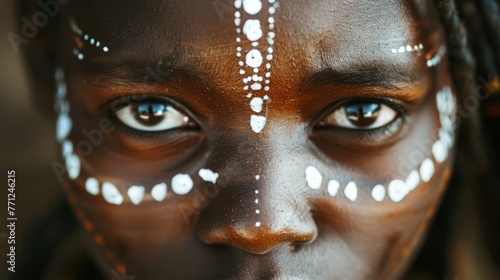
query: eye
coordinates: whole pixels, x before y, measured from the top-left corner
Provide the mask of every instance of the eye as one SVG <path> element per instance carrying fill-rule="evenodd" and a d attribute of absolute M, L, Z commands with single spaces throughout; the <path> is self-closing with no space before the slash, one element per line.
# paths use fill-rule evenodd
<path fill-rule="evenodd" d="M 325 118 L 320 124 L 323 126 L 334 126 L 353 129 L 376 129 L 387 125 L 397 118 L 397 112 L 387 105 L 374 102 L 361 102 L 350 102 L 343 105 Z"/>
<path fill-rule="evenodd" d="M 163 131 L 176 128 L 189 126 L 190 120 L 188 116 L 182 113 L 167 103 L 160 101 L 144 101 L 139 103 L 128 105 L 116 111 L 117 118 L 126 125 L 136 130 L 152 132 Z"/>

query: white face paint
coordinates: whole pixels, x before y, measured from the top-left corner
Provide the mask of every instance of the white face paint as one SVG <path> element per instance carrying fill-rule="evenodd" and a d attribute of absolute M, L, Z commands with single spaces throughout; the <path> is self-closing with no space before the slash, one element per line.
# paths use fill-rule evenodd
<path fill-rule="evenodd" d="M 253 68 L 257 68 L 260 67 L 263 61 L 263 58 L 261 52 L 256 49 L 251 49 L 246 55 L 246 65 Z"/>
<path fill-rule="evenodd" d="M 251 115 L 250 124 L 251 127 L 253 131 L 257 133 L 261 132 L 264 128 L 266 124 L 267 120 L 266 117 L 262 116 L 255 115 Z"/>
<path fill-rule="evenodd" d="M 436 165 L 444 162 L 448 158 L 449 150 L 453 147 L 456 112 L 456 100 L 452 93 L 450 87 L 446 86 L 436 94 L 436 102 L 441 125 L 439 132 L 439 137 L 434 143 L 432 147 L 432 151 L 433 158 L 427 158 L 422 161 L 419 170 L 412 170 L 404 181 L 400 179 L 393 179 L 388 185 L 387 190 L 387 194 L 392 201 L 396 203 L 401 201 L 422 182 L 429 182 L 434 175 L 436 169 Z M 320 172 L 314 167 L 311 166 L 306 169 L 306 180 L 309 186 L 314 189 L 320 189 L 322 178 Z M 371 196 L 375 201 L 380 202 L 384 200 L 386 194 L 386 190 L 382 184 L 377 184 L 371 191 Z M 357 194 L 358 190 L 355 182 L 351 181 L 345 186 L 344 193 L 349 200 L 354 201 L 357 199 Z M 337 194 L 340 184 L 337 180 L 330 180 L 328 184 L 328 194 L 333 197 Z"/>
<path fill-rule="evenodd" d="M 259 97 L 256 97 L 252 99 L 250 103 L 250 106 L 253 111 L 257 113 L 260 113 L 262 110 L 263 99 Z"/>
<path fill-rule="evenodd" d="M 87 179 L 85 183 L 85 188 L 87 192 L 95 196 L 99 194 L 99 183 L 97 180 L 97 179 L 91 177 Z"/>
<path fill-rule="evenodd" d="M 357 199 L 358 191 L 357 184 L 356 186 L 355 182 L 351 181 L 346 186 L 344 190 L 344 193 L 347 198 L 352 201 L 354 201 Z"/>
<path fill-rule="evenodd" d="M 385 189 L 383 185 L 377 184 L 372 190 L 372 196 L 375 201 L 380 202 L 385 198 Z"/>
<path fill-rule="evenodd" d="M 435 169 L 433 161 L 429 158 L 426 158 L 422 163 L 420 169 L 420 176 L 423 182 L 429 182 L 433 175 L 434 175 Z"/>
<path fill-rule="evenodd" d="M 83 43 L 84 44 L 88 44 L 92 46 L 100 49 L 101 45 L 101 42 L 87 34 L 83 34 L 82 30 L 80 29 L 73 19 L 70 19 L 70 24 L 72 28 L 74 34 L 80 38 Z M 83 60 L 85 56 L 81 51 L 81 49 L 76 48 L 73 50 L 73 54 L 77 57 L 78 60 Z M 107 46 L 103 46 L 101 50 L 106 53 L 110 50 Z"/>
<path fill-rule="evenodd" d="M 256 19 L 250 19 L 245 22 L 245 23 L 242 30 L 245 35 L 246 35 L 248 40 L 252 41 L 256 41 L 260 39 L 262 37 L 263 33 L 261 28 L 260 21 Z"/>
<path fill-rule="evenodd" d="M 306 177 L 307 182 L 310 188 L 315 189 L 319 189 L 321 186 L 322 180 L 322 176 L 318 170 L 318 169 L 312 166 L 308 166 L 305 171 Z"/>
<path fill-rule="evenodd" d="M 61 149 L 63 158 L 73 153 L 73 143 L 69 140 L 64 140 L 62 144 L 62 148 Z"/>
<path fill-rule="evenodd" d="M 167 186 L 165 183 L 161 183 L 154 186 L 151 191 L 151 195 L 153 199 L 159 202 L 164 200 L 167 194 Z"/>
<path fill-rule="evenodd" d="M 410 46 L 412 45 L 401 46 L 398 48 L 394 48 L 390 51 L 395 54 L 398 53 L 413 52 L 417 52 L 422 50 L 424 45 L 420 44 L 418 45 Z"/>
<path fill-rule="evenodd" d="M 446 48 L 445 46 L 441 46 L 435 56 L 428 60 L 427 62 L 427 66 L 430 68 L 437 66 L 440 63 L 446 52 Z"/>
<path fill-rule="evenodd" d="M 72 127 L 72 121 L 68 114 L 60 114 L 57 119 L 56 124 L 56 138 L 58 142 L 61 142 L 66 139 L 69 135 L 71 131 Z"/>
<path fill-rule="evenodd" d="M 131 186 L 127 191 L 127 195 L 128 195 L 131 201 L 134 205 L 139 205 L 142 200 L 144 196 L 145 192 L 145 188 L 142 186 Z"/>
<path fill-rule="evenodd" d="M 67 156 L 66 156 L 65 160 L 66 166 L 68 173 L 68 177 L 72 180 L 74 180 L 79 176 L 80 172 L 81 165 L 79 157 L 74 154 L 72 154 Z"/>
<path fill-rule="evenodd" d="M 254 15 L 260 12 L 262 8 L 262 4 L 260 0 L 243 0 L 243 8 L 245 12 L 251 15 Z"/>
<path fill-rule="evenodd" d="M 405 182 L 410 190 L 414 190 L 418 185 L 420 182 L 420 176 L 418 171 L 414 170 L 409 174 Z"/>
<path fill-rule="evenodd" d="M 193 186 L 193 182 L 190 176 L 186 174 L 176 174 L 172 179 L 172 184 L 171 182 L 173 192 L 179 195 L 184 195 L 190 192 Z"/>
<path fill-rule="evenodd" d="M 336 180 L 330 180 L 328 184 L 328 192 L 332 197 L 336 196 L 337 193 L 340 186 L 340 183 Z"/>
<path fill-rule="evenodd" d="M 216 173 L 208 169 L 200 169 L 198 174 L 204 181 L 209 182 L 213 184 L 216 184 L 216 182 L 219 176 L 218 173 Z"/>
<path fill-rule="evenodd" d="M 120 193 L 119 191 L 114 184 L 108 182 L 104 182 L 102 185 L 102 193 L 103 197 L 108 203 L 116 205 L 119 205 L 123 203 L 123 197 Z"/>
<path fill-rule="evenodd" d="M 249 69 L 244 68 L 251 68 L 255 74 L 252 76 L 247 76 L 242 79 L 244 84 L 243 91 L 249 91 L 246 96 L 249 98 L 256 95 L 250 102 L 250 107 L 255 114 L 251 114 L 250 119 L 250 126 L 255 133 L 260 133 L 265 127 L 267 123 L 267 105 L 270 101 L 268 97 L 264 99 L 258 96 L 258 92 L 262 90 L 269 91 L 270 87 L 270 79 L 271 75 L 270 71 L 271 65 L 269 62 L 265 65 L 266 70 L 265 75 L 266 79 L 262 76 L 257 75 L 263 66 L 264 60 L 263 52 L 267 50 L 267 53 L 264 58 L 269 61 L 272 60 L 274 51 L 273 46 L 276 33 L 272 31 L 274 28 L 275 21 L 273 15 L 280 4 L 274 0 L 267 0 L 270 5 L 268 11 L 269 15 L 268 24 L 269 31 L 266 38 L 262 38 L 264 34 L 263 30 L 266 23 L 252 17 L 261 12 L 266 12 L 262 10 L 263 5 L 261 0 L 236 0 L 233 5 L 236 9 L 234 21 L 237 35 L 236 41 L 243 44 L 236 46 L 236 55 L 238 58 L 240 67 L 239 72 L 241 75 L 245 75 Z M 261 115 L 258 114 L 263 112 L 263 102 L 266 101 L 265 112 Z M 241 32 L 245 35 L 246 41 L 242 43 Z M 246 18 L 242 28 L 240 28 L 242 17 Z M 244 62 L 240 59 L 244 56 Z M 265 46 L 266 40 L 269 45 Z"/>
<path fill-rule="evenodd" d="M 404 199 L 404 198 L 409 192 L 410 191 L 408 186 L 405 182 L 396 179 L 390 182 L 388 188 L 388 195 L 391 199 L 393 201 L 397 203 Z"/>

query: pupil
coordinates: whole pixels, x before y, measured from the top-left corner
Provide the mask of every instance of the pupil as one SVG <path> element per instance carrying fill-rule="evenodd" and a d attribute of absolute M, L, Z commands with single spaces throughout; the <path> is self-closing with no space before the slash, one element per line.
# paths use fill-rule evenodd
<path fill-rule="evenodd" d="M 377 103 L 353 103 L 345 105 L 345 110 L 348 118 L 350 122 L 356 126 L 360 127 L 364 127 L 372 125 L 377 119 L 379 115 L 380 111 L 381 105 Z"/>
<path fill-rule="evenodd" d="M 165 118 L 165 114 L 167 110 L 167 106 L 161 103 L 157 102 L 143 102 L 138 104 L 133 107 L 134 116 L 136 120 L 143 124 L 147 126 L 153 126 L 161 122 Z"/>

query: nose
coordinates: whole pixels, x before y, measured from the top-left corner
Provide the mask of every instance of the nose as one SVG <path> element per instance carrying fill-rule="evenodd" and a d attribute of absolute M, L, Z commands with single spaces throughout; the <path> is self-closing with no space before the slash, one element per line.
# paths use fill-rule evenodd
<path fill-rule="evenodd" d="M 287 245 L 295 247 L 313 242 L 317 235 L 317 228 L 306 201 L 300 197 L 286 192 L 286 188 L 275 187 L 271 188 L 265 187 L 266 183 L 263 178 L 252 183 L 226 186 L 219 196 L 210 202 L 208 207 L 200 213 L 198 224 L 198 236 L 205 244 L 213 244 L 234 246 L 253 254 L 264 254 L 281 245 Z M 256 186 L 257 182 L 261 184 Z"/>

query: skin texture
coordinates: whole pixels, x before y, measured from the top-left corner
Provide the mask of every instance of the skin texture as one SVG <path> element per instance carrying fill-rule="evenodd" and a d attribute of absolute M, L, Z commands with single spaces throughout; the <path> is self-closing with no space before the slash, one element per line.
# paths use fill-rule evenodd
<path fill-rule="evenodd" d="M 276 27 L 268 122 L 263 132 L 256 134 L 249 127 L 250 110 L 239 72 L 232 1 L 143 1 L 139 4 L 120 1 L 74 1 L 65 6 L 61 18 L 61 38 L 57 46 L 57 60 L 44 59 L 49 69 L 58 65 L 65 70 L 73 127 L 70 139 L 76 144 L 86 139 L 81 131 L 97 129 L 102 119 L 111 118 L 113 130 L 87 155 L 81 155 L 82 173 L 75 181 L 64 180 L 65 189 L 78 217 L 92 240 L 91 248 L 106 273 L 113 269 L 141 279 L 354 279 L 387 279 L 397 277 L 408 264 L 424 234 L 444 191 L 450 172 L 452 157 L 440 164 L 430 182 L 422 184 L 401 202 L 395 203 L 387 198 L 381 202 L 374 201 L 370 194 L 373 186 L 404 178 L 431 154 L 430 146 L 440 125 L 435 99 L 436 92 L 450 83 L 446 58 L 435 68 L 428 68 L 426 63 L 444 43 L 441 27 L 430 1 L 283 1 L 275 15 Z M 127 128 L 114 117 L 112 105 L 123 96 L 135 96 L 132 102 L 163 97 L 191 118 L 190 126 L 162 133 L 143 133 Z M 397 119 L 385 129 L 369 132 L 319 127 L 319 123 L 344 102 L 354 100 L 387 100 L 400 111 Z M 124 204 L 116 206 L 86 192 L 83 184 L 88 177 L 114 183 L 124 197 Z M 148 193 L 159 181 L 168 183 L 167 199 L 158 203 L 147 195 L 139 206 L 133 205 L 125 194 L 131 185 L 144 185 Z M 71 52 L 79 42 L 71 30 L 71 22 L 110 48 L 108 53 L 84 44 L 85 59 L 79 61 Z M 336 197 L 328 196 L 326 185 L 329 179 L 336 179 L 343 185 L 354 180 L 358 187 L 358 199 L 352 203 L 340 190 Z M 192 174 L 195 189 L 183 196 L 172 194 L 170 179 L 178 173 Z M 315 191 L 307 186 L 304 170 L 311 165 L 316 166 L 324 178 L 321 188 Z M 196 174 L 200 168 L 209 168 L 221 175 L 215 185 L 203 181 Z M 407 45 L 424 45 L 422 52 L 391 53 L 391 49 Z M 254 16 L 265 23 L 267 13 Z M 41 91 L 54 92 L 53 86 L 45 86 Z M 256 198 L 260 212 L 256 215 Z"/>

